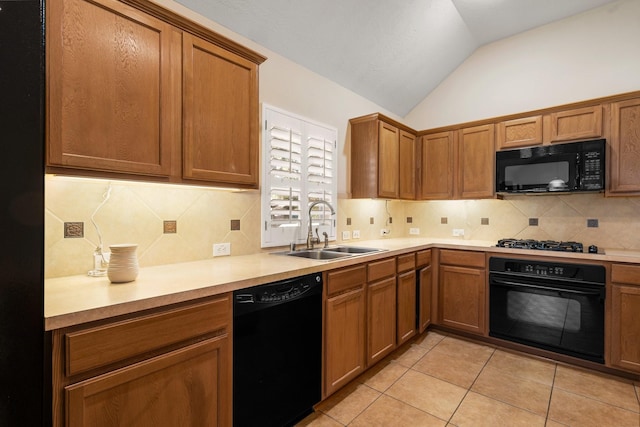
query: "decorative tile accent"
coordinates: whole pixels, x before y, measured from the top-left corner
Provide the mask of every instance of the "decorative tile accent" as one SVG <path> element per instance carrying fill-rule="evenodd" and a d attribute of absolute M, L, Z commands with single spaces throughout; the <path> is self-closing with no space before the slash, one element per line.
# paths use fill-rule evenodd
<path fill-rule="evenodd" d="M 440 222 L 442 224 L 448 224 L 448 218 L 446 217 L 441 217 Z"/>
<path fill-rule="evenodd" d="M 347 226 L 351 225 L 351 218 L 349 217 L 347 218 L 346 219 L 346 224 Z"/>
<path fill-rule="evenodd" d="M 173 234 L 177 233 L 177 221 L 173 220 L 167 220 L 163 221 L 163 233 L 166 234 Z"/>
<path fill-rule="evenodd" d="M 374 217 L 370 217 L 370 224 L 374 224 Z"/>
<path fill-rule="evenodd" d="M 592 228 L 597 228 L 599 227 L 599 223 L 598 219 L 587 219 L 587 227 Z"/>
<path fill-rule="evenodd" d="M 538 226 L 539 222 L 539 219 L 537 218 L 529 218 L 529 226 Z"/>
<path fill-rule="evenodd" d="M 481 225 L 489 225 L 489 218 L 481 218 Z"/>
<path fill-rule="evenodd" d="M 411 223 L 413 222 L 413 218 L 411 217 L 407 217 L 406 222 L 410 224 Z"/>
<path fill-rule="evenodd" d="M 240 220 L 238 219 L 232 219 L 230 222 L 230 227 L 231 231 L 236 231 L 240 230 Z"/>
<path fill-rule="evenodd" d="M 84 238 L 84 222 L 64 222 L 64 238 Z"/>

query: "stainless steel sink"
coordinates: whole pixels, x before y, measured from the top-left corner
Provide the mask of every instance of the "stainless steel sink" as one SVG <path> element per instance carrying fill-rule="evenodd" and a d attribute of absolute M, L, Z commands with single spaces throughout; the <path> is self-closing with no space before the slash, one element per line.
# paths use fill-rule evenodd
<path fill-rule="evenodd" d="M 273 252 L 273 254 L 280 255 L 293 256 L 316 260 L 331 260 L 378 252 L 384 251 L 385 249 L 370 248 L 349 246 L 337 246 L 333 247 L 292 251 L 277 252 Z"/>
<path fill-rule="evenodd" d="M 299 251 L 294 251 L 279 253 L 280 254 L 305 258 L 317 260 L 329 260 L 351 256 L 351 254 L 345 253 L 336 252 L 319 250 L 303 250 Z"/>
<path fill-rule="evenodd" d="M 338 246 L 336 247 L 323 248 L 322 251 L 331 252 L 343 253 L 354 254 L 366 254 L 368 253 L 384 251 L 384 249 L 370 248 L 361 247 L 347 246 Z"/>

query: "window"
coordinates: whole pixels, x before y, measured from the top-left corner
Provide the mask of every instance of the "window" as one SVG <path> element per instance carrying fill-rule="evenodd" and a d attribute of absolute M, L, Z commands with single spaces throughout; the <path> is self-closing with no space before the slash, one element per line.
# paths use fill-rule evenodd
<path fill-rule="evenodd" d="M 331 204 L 337 212 L 337 160 L 335 156 L 337 144 L 337 129 L 323 125 L 267 105 L 263 105 L 263 174 L 261 199 L 262 203 L 261 217 L 263 226 L 261 242 L 263 247 L 281 246 L 288 245 L 292 242 L 301 243 L 306 242 L 309 222 L 309 204 L 322 200 Z M 336 217 L 325 204 L 318 204 L 312 209 L 311 216 L 313 233 L 323 239 L 323 233 L 327 233 L 329 240 L 336 240 Z"/>

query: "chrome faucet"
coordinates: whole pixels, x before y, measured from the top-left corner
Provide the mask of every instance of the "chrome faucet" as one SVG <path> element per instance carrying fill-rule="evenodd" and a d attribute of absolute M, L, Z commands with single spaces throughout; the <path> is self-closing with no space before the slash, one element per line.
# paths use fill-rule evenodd
<path fill-rule="evenodd" d="M 335 215 L 335 210 L 332 205 L 327 202 L 323 200 L 317 200 L 319 201 L 312 202 L 309 206 L 308 219 L 309 217 L 309 223 L 307 239 L 307 249 L 313 249 L 315 243 L 320 243 L 320 237 L 314 237 L 312 229 L 312 221 L 311 212 L 314 207 L 319 204 L 324 204 L 329 207 L 331 211 L 331 215 Z M 324 232 L 324 247 L 328 247 L 328 236 L 326 232 Z"/>

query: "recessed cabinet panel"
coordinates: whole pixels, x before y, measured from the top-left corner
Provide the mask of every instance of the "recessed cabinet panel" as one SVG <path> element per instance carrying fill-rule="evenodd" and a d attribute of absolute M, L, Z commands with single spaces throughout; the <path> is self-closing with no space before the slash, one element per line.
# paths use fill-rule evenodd
<path fill-rule="evenodd" d="M 428 135 L 425 135 L 420 138 L 420 182 L 419 199 L 426 200 L 444 200 L 453 198 L 454 194 L 454 167 L 455 145 L 454 132 L 445 132 Z"/>
<path fill-rule="evenodd" d="M 183 37 L 184 89 L 184 107 L 183 140 L 184 148 L 183 177 L 189 179 L 240 184 L 256 188 L 258 184 L 258 138 L 257 65 L 231 53 L 211 43 L 186 33 Z"/>
<path fill-rule="evenodd" d="M 602 136 L 602 105 L 595 106 L 552 113 L 550 114 L 551 120 L 551 142 L 560 142 L 590 138 L 597 138 Z"/>
<path fill-rule="evenodd" d="M 179 143 L 180 97 L 180 81 L 173 78 L 173 67 L 180 67 L 180 40 L 174 37 L 175 29 L 168 24 L 117 1 L 109 0 L 60 0 L 47 3 L 47 78 L 48 102 L 47 115 L 48 143 L 47 166 L 169 177 L 171 170 L 171 146 Z"/>
<path fill-rule="evenodd" d="M 379 125 L 379 156 L 378 195 L 379 197 L 398 198 L 399 194 L 399 173 L 398 169 L 399 161 L 399 129 L 380 120 Z"/>
<path fill-rule="evenodd" d="M 611 110 L 612 115 L 611 122 L 610 155 L 610 180 L 608 194 L 631 195 L 640 194 L 640 98 L 614 103 L 613 102 Z"/>
<path fill-rule="evenodd" d="M 400 129 L 399 140 L 399 165 L 398 169 L 399 173 L 399 196 L 401 199 L 414 200 L 416 197 L 416 136 L 413 134 Z"/>
<path fill-rule="evenodd" d="M 536 116 L 511 120 L 501 122 L 497 124 L 496 133 L 496 140 L 497 148 L 501 150 L 506 149 L 529 146 L 540 145 L 543 141 L 543 125 L 542 116 Z"/>
<path fill-rule="evenodd" d="M 460 198 L 465 199 L 491 198 L 494 196 L 495 178 L 495 164 L 494 125 L 490 124 L 461 130 L 459 139 L 458 190 Z"/>

